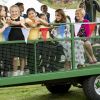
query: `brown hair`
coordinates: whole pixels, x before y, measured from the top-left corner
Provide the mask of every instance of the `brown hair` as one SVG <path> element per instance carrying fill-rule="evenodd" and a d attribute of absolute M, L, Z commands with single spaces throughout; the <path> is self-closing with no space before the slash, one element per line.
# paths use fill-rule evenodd
<path fill-rule="evenodd" d="M 7 13 L 10 11 L 8 11 L 8 7 L 6 6 L 4 6 L 6 14 L 7 17 Z"/>
<path fill-rule="evenodd" d="M 0 21 L 1 19 L 1 11 L 3 6 L 1 4 L 0 6 Z"/>
<path fill-rule="evenodd" d="M 54 12 L 56 13 L 56 12 L 62 16 L 62 19 L 58 22 L 56 19 L 55 22 L 58 23 L 66 23 L 66 16 L 63 10 L 62 9 L 58 9 Z"/>
<path fill-rule="evenodd" d="M 19 7 L 25 5 L 23 3 L 19 2 L 18 2 L 14 5 L 17 5 Z"/>
<path fill-rule="evenodd" d="M 1 15 L 1 11 L 3 6 L 1 4 L 0 6 L 0 17 Z"/>

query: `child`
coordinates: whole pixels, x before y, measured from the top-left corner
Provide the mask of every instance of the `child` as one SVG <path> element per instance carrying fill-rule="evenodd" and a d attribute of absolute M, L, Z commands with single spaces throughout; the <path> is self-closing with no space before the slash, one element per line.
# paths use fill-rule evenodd
<path fill-rule="evenodd" d="M 45 14 L 41 13 L 39 14 L 39 18 L 40 18 L 46 21 L 47 21 L 47 16 L 46 18 Z"/>
<path fill-rule="evenodd" d="M 45 14 L 41 14 L 43 13 L 39 14 L 39 18 L 43 20 L 43 21 L 47 23 L 47 25 L 40 24 L 39 28 L 41 29 L 42 28 L 49 28 L 48 25 L 49 27 L 49 23 L 47 21 L 47 16 L 46 18 Z M 49 31 L 48 31 L 46 35 L 46 39 L 50 38 Z M 42 39 L 42 33 L 40 31 L 40 36 Z"/>
<path fill-rule="evenodd" d="M 42 63 L 41 62 L 40 68 L 42 68 L 43 72 L 52 71 L 53 71 L 50 67 L 50 64 L 52 67 L 54 66 L 49 63 L 51 63 L 51 58 L 53 60 L 51 57 L 51 55 L 52 51 L 51 46 L 53 46 L 51 41 L 47 41 L 45 39 L 50 39 L 48 38 L 50 38 L 49 27 L 49 23 L 47 21 L 47 16 L 46 18 L 45 14 L 41 13 L 40 15 L 39 13 L 39 18 L 43 20 L 44 22 L 48 23 L 48 26 L 46 25 L 41 24 L 39 27 L 40 27 L 40 38 L 43 38 L 41 30 L 43 29 L 47 29 L 45 38 L 44 40 L 45 40 L 45 42 L 43 41 L 39 43 L 38 42 L 39 48 L 39 49 L 41 52 L 40 51 L 41 56 L 41 60 L 43 61 L 41 61 Z"/>
<path fill-rule="evenodd" d="M 75 40 L 75 59 L 76 65 L 78 65 L 82 66 L 84 63 L 85 62 L 84 57 L 84 51 L 83 46 L 81 41 Z M 65 55 L 66 61 L 65 60 L 65 65 L 64 65 L 67 70 L 70 70 L 71 68 L 71 42 L 67 40 L 67 41 L 64 40 L 63 42 L 59 41 L 58 42 L 63 46 L 63 50 Z M 66 24 L 68 22 L 68 20 L 63 10 L 61 9 L 57 9 L 55 12 L 55 21 L 54 22 L 59 24 L 60 23 L 65 23 Z M 70 37 L 71 33 L 70 32 L 70 27 L 69 29 L 70 25 L 67 24 L 66 26 L 65 24 L 65 33 L 64 33 L 63 37 L 60 35 L 62 34 L 57 31 L 57 34 L 54 36 L 59 39 L 65 38 L 67 37 L 65 36 Z"/>
<path fill-rule="evenodd" d="M 26 28 L 24 24 L 24 20 L 21 16 L 20 18 L 20 10 L 18 6 L 14 5 L 10 7 L 10 14 L 11 16 L 8 22 L 11 26 L 12 24 L 11 28 L 8 38 L 9 41 L 22 40 L 24 40 L 24 36 L 21 29 L 22 26 Z M 21 44 L 16 43 L 15 45 L 15 43 L 11 45 L 12 49 L 11 52 L 14 57 L 13 58 L 13 76 L 18 76 L 18 74 L 21 75 L 25 74 L 24 73 L 24 69 L 26 62 L 25 61 L 26 55 L 25 54 L 26 50 L 25 46 L 27 46 L 23 43 L 19 43 Z M 17 60 L 18 62 L 18 58 L 19 56 L 20 64 L 20 70 L 18 73 L 17 69 L 18 71 L 18 67 L 17 62 L 18 64 Z"/>
<path fill-rule="evenodd" d="M 92 47 L 90 41 L 87 39 L 82 40 L 84 41 L 84 48 L 87 55 L 89 59 L 89 63 L 92 63 L 90 64 L 95 63 L 97 62 L 97 61 L 95 56 L 94 56 Z M 79 22 L 83 22 L 83 24 L 85 20 L 85 22 L 90 22 L 88 20 L 84 19 L 85 14 L 85 10 L 81 8 L 78 8 L 75 13 L 75 15 L 78 23 Z M 86 29 L 85 25 L 83 25 L 85 24 L 81 25 L 81 29 L 79 31 L 77 35 L 80 37 L 90 37 L 90 34 L 86 32 Z M 87 30 L 89 30 L 89 26 L 87 24 L 88 29 Z"/>
<path fill-rule="evenodd" d="M 0 76 L 4 76 L 4 77 L 8 76 L 8 72 L 9 60 L 10 60 L 8 54 L 9 50 L 7 49 L 8 45 L 7 47 L 8 44 L 0 44 L 0 73 L 1 75 L 1 69 L 2 69 L 2 75 Z M 6 24 L 6 12 L 7 14 L 5 7 L 1 5 L 0 6 L 0 42 L 4 41 L 3 32 L 8 26 L 8 24 Z M 7 50 L 8 50 L 8 51 L 7 52 Z M 1 67 L 2 67 L 2 68 L 1 68 Z"/>
<path fill-rule="evenodd" d="M 42 19 L 37 17 L 36 12 L 34 8 L 30 8 L 27 10 L 27 14 L 28 18 L 26 20 L 26 24 L 31 27 L 28 38 L 28 40 L 38 40 L 40 37 L 40 25 L 48 26 L 49 25 L 48 22 Z M 33 61 L 31 62 L 34 62 L 34 47 L 33 44 L 28 44 L 29 50 L 28 48 L 29 52 L 28 58 L 29 56 L 28 61 L 29 62 L 30 60 L 30 56 L 29 55 L 31 54 L 33 57 Z M 33 67 L 31 65 L 33 64 L 29 65 L 30 67 L 31 68 Z M 32 72 L 29 73 L 33 73 L 33 71 L 32 70 L 32 69 L 29 70 L 32 71 Z M 38 47 L 37 51 L 37 53 L 39 49 Z M 40 45 L 38 44 L 37 44 L 38 46 Z M 27 63 L 29 64 L 31 63 Z M 33 50 L 32 51 L 32 49 L 33 49 Z M 37 54 L 38 56 L 38 53 Z M 34 64 L 33 65 L 34 67 Z M 32 55 L 32 54 L 33 54 L 33 55 Z"/>
<path fill-rule="evenodd" d="M 6 18 L 5 20 L 6 14 L 5 8 L 1 5 L 0 6 L 0 29 L 1 27 L 0 32 L 0 41 L 3 41 L 3 37 L 2 33 L 8 25 L 6 23 Z"/>
<path fill-rule="evenodd" d="M 39 31 L 39 25 L 41 24 L 48 25 L 48 22 L 45 21 L 37 17 L 36 12 L 34 8 L 30 8 L 27 10 L 27 14 L 28 18 L 26 18 L 26 22 L 28 25 L 28 26 L 32 27 L 30 30 L 28 38 L 28 40 L 38 40 L 36 39 L 40 38 Z"/>

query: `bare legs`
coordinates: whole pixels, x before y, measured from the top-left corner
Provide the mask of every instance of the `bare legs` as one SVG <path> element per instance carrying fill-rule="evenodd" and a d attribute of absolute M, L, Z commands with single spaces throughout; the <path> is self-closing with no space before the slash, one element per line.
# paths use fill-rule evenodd
<path fill-rule="evenodd" d="M 23 75 L 24 71 L 24 68 L 26 64 L 25 60 L 26 62 L 25 58 L 19 58 L 18 60 L 18 57 L 14 57 L 13 60 L 13 76 L 18 76 L 18 72 L 17 72 L 19 64 L 20 64 L 20 71 L 19 75 Z"/>
<path fill-rule="evenodd" d="M 90 42 L 89 41 L 85 41 L 87 42 L 84 42 L 84 48 L 87 55 L 90 63 L 94 63 L 98 61 L 97 60 L 93 53 L 93 50 Z"/>

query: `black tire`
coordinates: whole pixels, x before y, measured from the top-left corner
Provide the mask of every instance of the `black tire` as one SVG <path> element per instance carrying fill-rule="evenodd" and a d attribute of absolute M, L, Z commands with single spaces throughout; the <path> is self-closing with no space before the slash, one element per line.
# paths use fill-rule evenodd
<path fill-rule="evenodd" d="M 89 100 L 100 100 L 100 93 L 99 93 L 95 90 L 100 89 L 100 81 L 98 81 L 100 79 L 100 76 L 93 76 L 87 79 L 85 81 L 83 81 L 83 89 L 86 95 Z M 97 86 L 96 85 L 97 84 L 96 81 L 98 81 L 99 82 L 99 87 L 96 89 Z M 97 80 L 98 77 L 99 77 L 99 79 Z M 100 91 L 99 91 L 100 92 Z"/>
<path fill-rule="evenodd" d="M 49 91 L 53 94 L 60 94 L 67 93 L 71 86 L 71 84 L 51 84 L 53 85 L 47 84 L 46 87 L 48 90 Z"/>

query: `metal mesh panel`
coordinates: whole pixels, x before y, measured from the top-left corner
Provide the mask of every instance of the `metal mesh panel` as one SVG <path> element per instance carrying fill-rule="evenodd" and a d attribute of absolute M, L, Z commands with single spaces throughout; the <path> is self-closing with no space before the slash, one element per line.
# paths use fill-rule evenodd
<path fill-rule="evenodd" d="M 22 43 L 0 44 L 0 75 L 3 76 L 13 76 L 14 66 L 16 66 L 16 71 L 21 70 L 21 65 L 22 67 L 20 60 L 21 62 L 20 58 L 23 58 L 25 61 L 25 65 L 23 66 L 24 68 L 24 74 L 25 76 L 27 70 L 28 72 L 28 74 L 42 73 L 47 72 L 52 72 L 57 71 L 62 68 L 64 67 L 64 61 L 62 62 L 61 56 L 64 55 L 63 48 L 58 42 L 45 41 L 47 42 L 41 41 L 43 42 L 33 43 L 26 43 L 28 44 Z M 14 63 L 14 59 L 16 56 L 16 63 Z"/>

